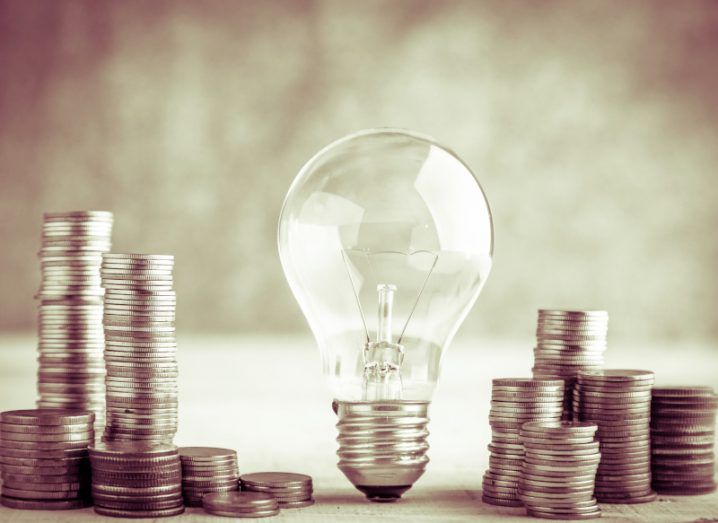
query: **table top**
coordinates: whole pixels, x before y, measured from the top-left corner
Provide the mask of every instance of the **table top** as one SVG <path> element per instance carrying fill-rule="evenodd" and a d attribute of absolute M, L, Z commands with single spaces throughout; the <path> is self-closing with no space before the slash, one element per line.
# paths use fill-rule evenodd
<path fill-rule="evenodd" d="M 481 478 L 488 462 L 490 380 L 494 377 L 530 376 L 532 357 L 532 340 L 511 341 L 458 339 L 443 361 L 442 377 L 430 409 L 430 462 L 424 476 L 395 504 L 368 503 L 336 467 L 336 418 L 331 409 L 331 397 L 322 379 L 319 356 L 311 339 L 304 336 L 260 336 L 180 335 L 178 354 L 180 369 L 180 423 L 175 442 L 179 445 L 225 446 L 238 450 L 240 472 L 289 471 L 310 474 L 314 479 L 316 505 L 301 509 L 285 510 L 271 521 L 319 522 L 361 522 L 378 520 L 396 522 L 528 521 L 523 509 L 494 507 L 481 502 Z M 654 369 L 657 384 L 701 384 L 718 386 L 718 350 L 701 345 L 612 344 L 606 354 L 606 367 Z M 36 361 L 35 336 L 29 335 L 0 335 L 0 410 L 34 408 Z M 660 496 L 657 502 L 638 505 L 602 505 L 604 521 L 677 522 L 718 521 L 718 493 L 700 496 Z M 90 509 L 60 512 L 20 511 L 0 507 L 0 522 L 75 521 L 103 519 Z M 190 509 L 176 521 L 221 521 L 199 509 Z"/>

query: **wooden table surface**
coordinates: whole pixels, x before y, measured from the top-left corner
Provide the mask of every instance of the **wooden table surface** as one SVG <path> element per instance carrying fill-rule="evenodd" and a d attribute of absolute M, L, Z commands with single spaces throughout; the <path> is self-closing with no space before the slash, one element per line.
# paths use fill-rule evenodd
<path fill-rule="evenodd" d="M 314 478 L 316 504 L 310 508 L 285 510 L 271 521 L 323 522 L 459 522 L 472 521 L 527 522 L 523 509 L 498 508 L 481 503 L 481 478 L 488 462 L 490 379 L 494 377 L 530 376 L 532 340 L 507 341 L 458 339 L 444 359 L 442 377 L 431 407 L 430 463 L 425 474 L 400 502 L 388 505 L 368 503 L 336 467 L 336 420 L 331 408 L 331 398 L 321 375 L 318 353 L 309 337 L 273 336 L 190 336 L 179 334 L 180 390 L 180 425 L 175 441 L 179 445 L 223 446 L 237 449 L 241 472 L 281 470 L 308 473 Z M 718 350 L 713 347 L 687 344 L 671 345 L 612 343 L 606 355 L 606 367 L 654 369 L 657 384 L 704 384 L 718 387 Z M 0 410 L 34 408 L 36 356 L 34 335 L 0 335 Z M 699 496 L 660 496 L 657 502 L 639 505 L 603 505 L 603 521 L 678 522 L 718 522 L 718 494 Z M 12 522 L 113 520 L 95 515 L 92 509 L 58 512 L 23 511 L 0 508 L 0 521 Z M 198 509 L 189 509 L 178 521 L 223 521 Z"/>

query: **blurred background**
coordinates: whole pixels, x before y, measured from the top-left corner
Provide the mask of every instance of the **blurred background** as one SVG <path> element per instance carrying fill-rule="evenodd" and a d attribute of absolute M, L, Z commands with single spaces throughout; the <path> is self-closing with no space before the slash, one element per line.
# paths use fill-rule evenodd
<path fill-rule="evenodd" d="M 454 149 L 475 170 L 493 208 L 496 234 L 494 270 L 460 335 L 531 339 L 538 307 L 608 308 L 612 339 L 713 344 L 718 337 L 718 182 L 718 3 L 711 1 L 408 1 L 194 1 L 0 0 L 0 330 L 31 332 L 36 322 L 33 295 L 39 282 L 38 251 L 43 210 L 103 209 L 115 212 L 115 251 L 172 253 L 177 256 L 178 332 L 309 333 L 285 282 L 276 251 L 276 224 L 284 195 L 297 171 L 320 147 L 356 129 L 381 126 L 403 127 L 426 133 Z"/>

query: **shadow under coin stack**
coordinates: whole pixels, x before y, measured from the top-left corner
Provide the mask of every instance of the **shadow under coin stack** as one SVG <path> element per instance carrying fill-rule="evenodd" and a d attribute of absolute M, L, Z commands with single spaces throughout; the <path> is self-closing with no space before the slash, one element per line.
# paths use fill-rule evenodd
<path fill-rule="evenodd" d="M 116 442 L 108 444 L 102 443 L 90 448 L 90 458 L 92 469 L 92 493 L 96 513 L 108 516 L 134 518 L 153 518 L 178 515 L 184 512 L 184 505 L 182 495 L 182 480 L 180 459 L 177 449 L 174 445 L 150 445 L 140 442 Z"/>
<path fill-rule="evenodd" d="M 176 357 L 175 318 L 176 295 L 173 289 L 173 269 L 174 261 L 173 256 L 111 253 L 104 255 L 102 267 L 102 284 L 105 289 L 104 324 L 106 344 L 105 352 L 107 396 L 107 426 L 103 437 L 103 441 L 142 441 L 158 443 L 171 443 L 177 429 L 178 392 L 177 387 L 178 367 Z"/>
<path fill-rule="evenodd" d="M 489 419 L 492 430 L 492 440 L 488 447 L 490 453 L 488 470 L 484 473 L 482 500 L 487 503 L 501 506 L 518 507 L 522 505 L 517 492 L 519 476 L 522 468 L 524 449 L 521 442 L 520 429 L 524 423 L 532 421 L 559 421 L 563 412 L 564 384 L 561 379 L 505 378 L 492 380 L 492 399 Z"/>
<path fill-rule="evenodd" d="M 519 495 L 525 506 L 529 516 L 551 519 L 588 519 L 600 517 L 601 513 L 594 495 L 594 480 L 600 459 L 599 444 L 595 437 L 597 426 L 591 423 L 571 422 L 541 423 L 525 423 L 520 433 L 525 449 L 525 459 L 519 482 Z"/>
<path fill-rule="evenodd" d="M 537 344 L 534 350 L 534 359 L 533 376 L 537 378 L 559 378 L 565 381 L 565 400 L 563 420 L 573 420 L 572 394 L 578 373 L 583 370 L 601 369 L 604 364 L 604 355 L 607 345 L 608 312 L 604 311 L 577 311 L 540 309 L 538 313 Z"/>
<path fill-rule="evenodd" d="M 240 477 L 242 490 L 269 494 L 277 501 L 280 508 L 299 508 L 314 505 L 313 492 L 313 481 L 311 477 L 303 474 L 280 472 L 266 472 L 245 474 Z"/>
<path fill-rule="evenodd" d="M 651 443 L 652 486 L 660 494 L 690 495 L 710 493 L 716 490 L 714 445 L 715 437 L 716 409 L 718 405 L 718 398 L 711 387 L 656 387 L 652 391 Z"/>
<path fill-rule="evenodd" d="M 101 211 L 79 211 L 59 213 L 44 213 L 42 247 L 38 254 L 41 262 L 42 284 L 36 296 L 40 301 L 38 316 L 39 339 L 38 408 L 65 408 L 95 411 L 96 431 L 100 434 L 104 425 L 105 395 L 104 383 L 105 369 L 102 354 L 104 343 L 102 323 L 104 289 L 100 286 L 100 269 L 102 254 L 110 250 L 113 219 L 112 213 Z"/>
<path fill-rule="evenodd" d="M 640 503 L 653 501 L 657 498 L 651 487 L 650 437 L 651 391 L 655 376 L 652 371 L 606 369 L 606 370 L 580 372 L 574 395 L 574 411 L 578 420 L 596 423 L 598 427 L 597 435 L 600 442 L 601 460 L 596 479 L 596 496 L 599 502 L 612 503 Z"/>
<path fill-rule="evenodd" d="M 215 493 L 211 493 L 204 496 L 203 501 L 203 505 L 205 512 L 214 515 L 238 518 L 253 518 L 274 516 L 279 514 L 280 510 L 276 499 L 271 495 L 259 492 L 245 492 L 233 491 L 235 492 Z"/>
<path fill-rule="evenodd" d="M 87 446 L 94 441 L 94 413 L 87 411 L 56 409 L 6 411 L 0 414 L 0 460 L 2 475 L 2 493 L 0 501 L 3 506 L 20 509 L 55 510 L 82 508 L 91 505 L 90 490 L 90 473 Z"/>
<path fill-rule="evenodd" d="M 239 474 L 236 450 L 210 447 L 180 447 L 179 452 L 182 468 L 182 481 L 184 501 L 186 506 L 193 507 L 202 507 L 202 499 L 205 494 L 212 493 L 235 491 L 239 489 Z"/>

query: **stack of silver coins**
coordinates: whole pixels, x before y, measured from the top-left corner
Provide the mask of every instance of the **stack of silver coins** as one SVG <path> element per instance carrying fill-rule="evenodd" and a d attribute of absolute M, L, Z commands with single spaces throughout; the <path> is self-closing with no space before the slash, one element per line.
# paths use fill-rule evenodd
<path fill-rule="evenodd" d="M 525 506 L 529 516 L 552 519 L 587 519 L 600 517 L 601 513 L 594 495 L 594 481 L 600 459 L 599 444 L 595 437 L 597 426 L 591 423 L 567 422 L 541 423 L 526 423 L 522 428 L 521 436 L 525 449 L 525 459 L 519 482 L 519 495 Z"/>
<path fill-rule="evenodd" d="M 176 355 L 175 322 L 176 295 L 173 289 L 173 257 L 162 255 L 124 254 L 109 253 L 104 255 L 101 272 L 102 284 L 105 289 L 104 318 L 107 403 L 107 424 L 103 441 L 145 441 L 157 443 L 171 443 L 177 429 L 178 390 L 177 385 L 178 369 Z"/>
<path fill-rule="evenodd" d="M 101 443 L 90 448 L 90 458 L 92 470 L 92 494 L 95 506 L 95 512 L 102 515 L 132 518 L 153 518 L 183 514 L 182 483 L 181 466 L 177 448 L 172 445 L 152 445 L 142 442 L 114 442 L 109 444 Z"/>
<path fill-rule="evenodd" d="M 309 506 L 314 503 L 313 494 L 313 481 L 310 476 L 302 474 L 282 472 L 265 472 L 245 474 L 240 477 L 242 490 L 245 491 L 269 494 L 276 500 L 280 508 L 299 508 Z"/>
<path fill-rule="evenodd" d="M 577 419 L 598 424 L 597 434 L 601 447 L 601 460 L 596 479 L 596 497 L 602 503 L 641 503 L 656 500 L 656 495 L 651 488 L 650 436 L 651 390 L 654 380 L 654 372 L 639 370 L 613 370 L 585 371 L 580 373 L 574 396 L 574 412 Z"/>
<path fill-rule="evenodd" d="M 229 449 L 210 447 L 180 447 L 179 452 L 182 468 L 182 481 L 184 501 L 186 506 L 195 507 L 202 507 L 202 499 L 205 494 L 212 493 L 235 491 L 239 489 L 239 471 L 236 451 Z"/>
<path fill-rule="evenodd" d="M 691 386 L 653 388 L 652 393 L 651 444 L 652 487 L 660 494 L 674 494 L 685 495 L 711 493 L 717 489 L 714 476 L 715 468 L 715 456 L 714 452 L 716 413 L 718 398 L 711 387 Z"/>
<path fill-rule="evenodd" d="M 563 408 L 564 384 L 562 380 L 551 379 L 505 378 L 492 380 L 492 399 L 489 419 L 492 430 L 492 440 L 488 447 L 490 452 L 489 467 L 483 478 L 483 501 L 494 505 L 515 507 L 523 505 L 518 496 L 518 482 L 523 462 L 524 450 L 520 435 L 521 426 L 526 422 L 537 421 L 555 422 L 560 420 Z"/>
<path fill-rule="evenodd" d="M 42 280 L 40 288 L 36 296 L 40 301 L 38 316 L 39 343 L 38 408 L 62 408 L 90 410 L 96 413 L 96 429 L 100 434 L 104 423 L 105 394 L 104 385 L 105 368 L 102 354 L 104 343 L 102 324 L 102 300 L 104 292 L 100 284 L 100 269 L 102 254 L 110 250 L 113 219 L 112 213 L 101 211 L 76 211 L 78 212 L 44 213 L 42 246 L 39 252 Z"/>
<path fill-rule="evenodd" d="M 2 475 L 2 492 L 0 504 L 12 508 L 38 510 L 56 510 L 82 508 L 90 505 L 90 475 L 87 445 L 94 442 L 94 413 L 89 411 L 54 409 L 29 410 L 8 411 L 0 414 L 0 468 Z"/>
<path fill-rule="evenodd" d="M 534 350 L 534 359 L 533 376 L 539 378 L 554 377 L 564 379 L 566 388 L 565 404 L 563 420 L 572 420 L 572 392 L 579 371 L 599 369 L 604 366 L 604 355 L 607 345 L 608 312 L 604 311 L 581 311 L 540 309 L 538 313 L 537 344 Z"/>
<path fill-rule="evenodd" d="M 276 499 L 271 495 L 259 492 L 249 492 L 231 491 L 233 492 L 213 493 L 205 495 L 203 499 L 203 507 L 206 512 L 213 515 L 238 518 L 253 518 L 274 516 L 279 514 L 280 509 Z"/>

